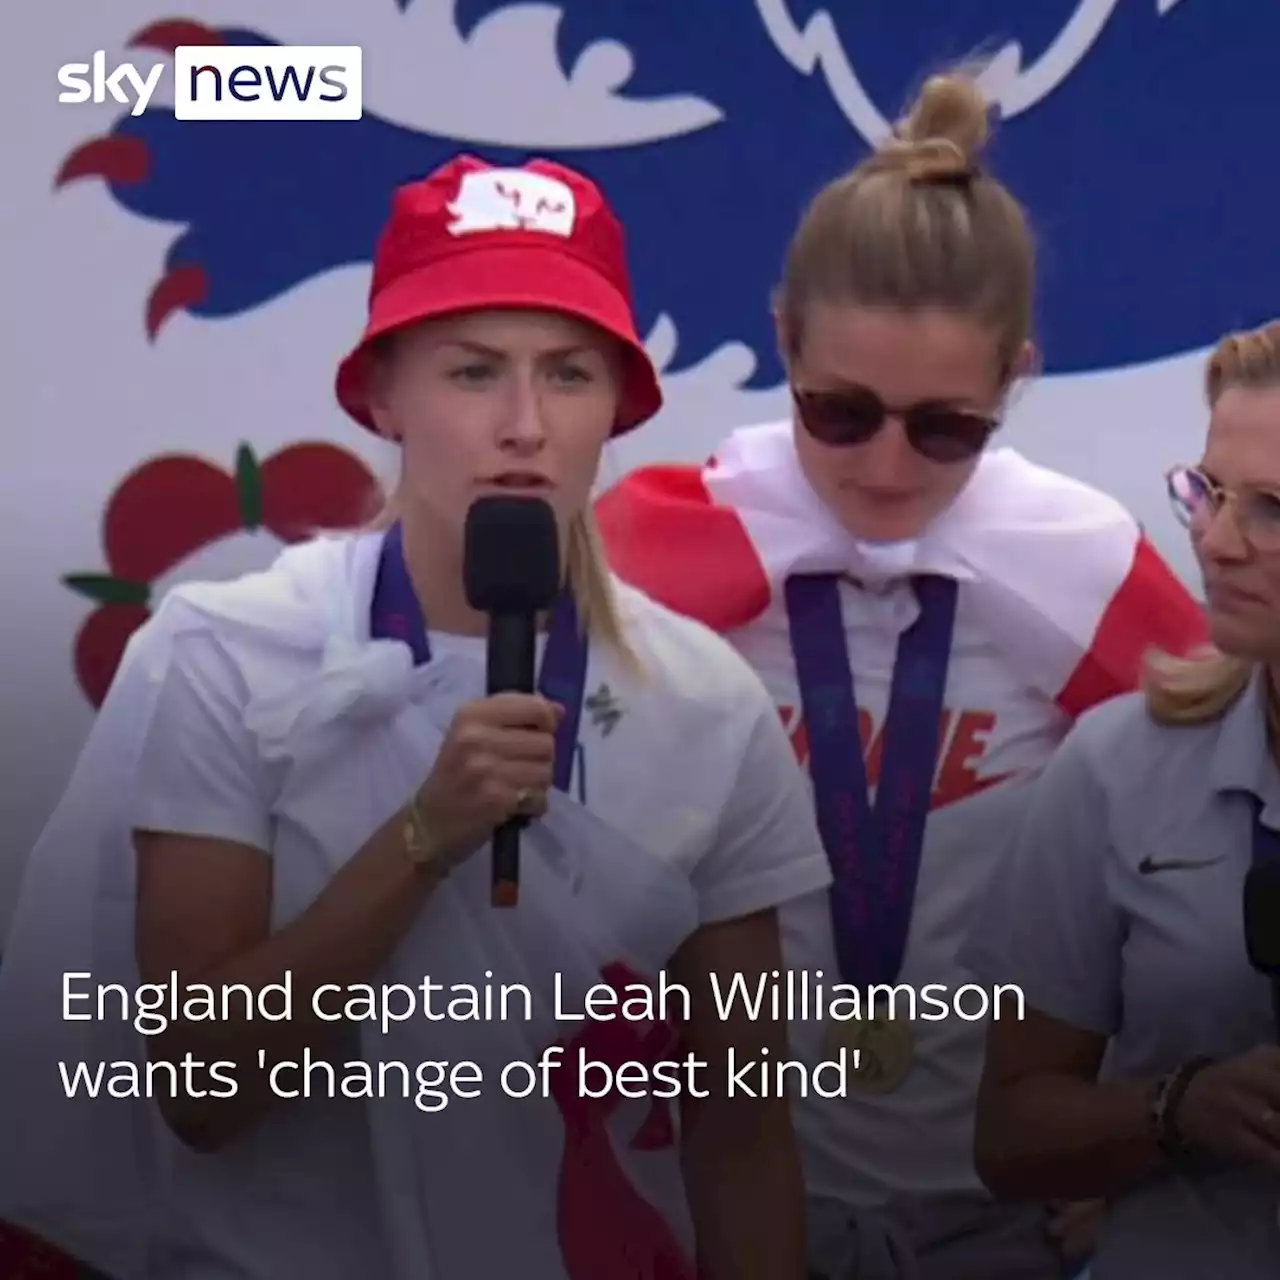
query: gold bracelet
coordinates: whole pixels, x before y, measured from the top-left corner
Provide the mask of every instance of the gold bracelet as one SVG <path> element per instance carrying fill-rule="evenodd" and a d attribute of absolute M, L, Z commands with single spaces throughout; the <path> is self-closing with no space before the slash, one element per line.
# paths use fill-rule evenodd
<path fill-rule="evenodd" d="M 414 866 L 433 870 L 443 877 L 448 875 L 452 868 L 443 857 L 438 843 L 433 837 L 419 810 L 416 795 L 411 797 L 407 805 L 408 817 L 402 829 L 402 839 L 406 856 Z"/>

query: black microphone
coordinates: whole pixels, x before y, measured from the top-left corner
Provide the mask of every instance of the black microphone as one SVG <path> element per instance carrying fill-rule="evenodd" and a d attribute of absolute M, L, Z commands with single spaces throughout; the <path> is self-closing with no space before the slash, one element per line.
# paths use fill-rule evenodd
<path fill-rule="evenodd" d="M 552 608 L 561 587 L 560 544 L 553 508 L 542 498 L 495 495 L 478 499 L 469 509 L 465 527 L 464 578 L 467 597 L 472 608 L 489 614 L 487 654 L 487 687 L 489 695 L 509 691 L 531 693 L 536 689 L 537 615 Z M 492 842 L 492 906 L 514 907 L 518 899 L 520 829 L 528 819 L 515 815 L 496 828 Z"/>
<path fill-rule="evenodd" d="M 1280 1043 L 1280 862 L 1254 863 L 1246 875 L 1243 895 L 1245 938 L 1248 957 L 1253 969 L 1270 979 L 1277 1038 Z"/>

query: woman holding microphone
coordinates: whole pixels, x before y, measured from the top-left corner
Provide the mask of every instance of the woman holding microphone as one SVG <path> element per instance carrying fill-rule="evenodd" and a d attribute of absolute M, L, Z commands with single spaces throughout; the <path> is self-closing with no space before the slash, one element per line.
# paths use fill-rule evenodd
<path fill-rule="evenodd" d="M 1209 360 L 1206 382 L 1211 418 L 1202 459 L 1168 473 L 1173 506 L 1188 527 L 1204 581 L 1213 648 L 1187 660 L 1155 655 L 1144 688 L 1081 719 L 1042 776 L 988 914 L 975 934 L 970 961 L 983 972 L 1023 986 L 1026 1020 L 993 1022 L 977 1122 L 978 1167 L 997 1196 L 1104 1196 L 1110 1205 L 1091 1271 L 1092 1280 L 1158 1276 L 1165 1280 L 1262 1280 L 1280 1273 L 1280 1028 L 1274 996 L 1280 969 L 1280 406 L 1280 323 L 1225 338 Z"/>
<path fill-rule="evenodd" d="M 706 467 L 652 467 L 632 474 L 597 505 L 612 563 L 624 580 L 722 632 L 764 679 L 809 770 L 834 887 L 782 913 L 788 962 L 895 996 L 850 1023 L 796 1027 L 792 1036 L 817 1058 L 855 1047 L 862 1061 L 847 1098 L 797 1100 L 812 1216 L 812 1269 L 827 1280 L 921 1276 L 939 1280 L 1038 1280 L 1063 1274 L 1050 1220 L 1039 1206 L 997 1206 L 980 1182 L 972 1161 L 973 1110 L 984 1050 L 981 1018 L 912 1016 L 913 994 L 932 983 L 951 993 L 973 977 L 957 959 L 1029 780 L 1084 709 L 1133 687 L 1143 652 L 1154 643 L 1181 650 L 1201 636 L 1201 613 L 1122 507 L 1098 492 L 992 445 L 1014 385 L 1031 370 L 1034 252 L 1026 217 L 1014 198 L 982 165 L 987 109 L 974 81 L 960 74 L 933 77 L 892 140 L 813 199 L 789 248 L 775 306 L 792 407 L 788 420 L 734 431 Z"/>
<path fill-rule="evenodd" d="M 368 326 L 337 374 L 337 399 L 358 423 L 400 446 L 402 469 L 386 527 L 290 547 L 265 573 L 176 589 L 133 641 L 63 800 L 31 858 L 0 976 L 0 1097 L 7 1151 L 0 1169 L 0 1211 L 114 1277 L 462 1280 L 519 1273 L 533 1280 L 802 1280 L 804 1269 L 801 1181 L 790 1117 L 776 1090 L 728 1098 L 724 1059 L 785 1060 L 785 1024 L 716 1014 L 712 979 L 763 978 L 781 966 L 776 908 L 826 887 L 830 877 L 802 777 L 762 683 L 724 641 L 612 580 L 597 550 L 588 499 L 606 440 L 647 420 L 661 405 L 657 377 L 634 331 L 622 230 L 600 191 L 582 175 L 545 161 L 502 170 L 465 156 L 398 192 L 376 254 Z M 541 499 L 567 573 L 538 639 L 539 693 L 485 695 L 486 619 L 467 584 L 464 535 L 476 503 L 493 497 Z M 102 1018 L 62 1019 L 62 974 L 74 972 L 77 992 L 170 983 L 228 993 L 230 1014 L 207 1020 L 183 1001 L 160 1034 L 138 1034 L 107 995 Z M 600 1088 L 605 1069 L 651 1070 L 677 1048 L 707 1063 L 698 1091 L 682 1090 L 678 1128 L 660 1097 Z M 194 1069 L 191 1087 L 73 1100 L 59 1086 L 59 1068 L 79 1061 L 145 1082 Z M 519 905 L 493 908 L 485 847 L 494 828 L 526 819 Z M 382 1026 L 358 1011 L 381 991 L 417 991 L 427 981 L 456 997 Z M 292 1018 L 248 1017 L 243 1007 L 274 984 L 293 992 Z M 666 970 L 690 995 L 649 1013 L 643 998 Z M 625 1015 L 585 1017 L 608 988 L 631 1001 Z"/>

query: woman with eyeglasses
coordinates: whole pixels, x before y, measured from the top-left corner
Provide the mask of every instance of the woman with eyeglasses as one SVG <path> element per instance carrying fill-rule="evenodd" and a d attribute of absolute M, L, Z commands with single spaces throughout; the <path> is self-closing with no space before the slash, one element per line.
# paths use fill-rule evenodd
<path fill-rule="evenodd" d="M 1081 719 L 1042 775 L 997 894 L 968 958 L 980 971 L 1019 983 L 1026 995 L 1026 1019 L 993 1023 L 977 1120 L 978 1168 L 998 1196 L 1104 1196 L 1111 1204 L 1092 1267 L 1092 1279 L 1260 1280 L 1280 1275 L 1280 1009 L 1273 974 L 1280 966 L 1280 323 L 1224 339 L 1208 363 L 1207 392 L 1212 414 L 1202 462 L 1169 473 L 1170 495 L 1189 532 L 1203 576 L 1213 647 L 1191 658 L 1152 657 L 1143 692 L 1116 700 Z"/>
<path fill-rule="evenodd" d="M 789 419 L 735 431 L 705 467 L 659 466 L 637 471 L 602 499 L 598 513 L 616 571 L 650 595 L 722 631 L 763 677 L 810 772 L 834 887 L 782 912 L 787 962 L 863 993 L 859 1004 L 799 1014 L 792 1041 L 815 1057 L 854 1064 L 842 1097 L 798 1099 L 798 1123 L 806 1151 L 813 1275 L 835 1280 L 889 1276 L 1034 1280 L 1063 1274 L 1057 1233 L 1082 1226 L 1076 1207 L 1057 1218 L 1040 1207 L 994 1205 L 972 1166 L 972 1123 L 989 1005 L 957 958 L 1029 778 L 1040 769 L 1082 710 L 1134 687 L 1142 653 L 1154 643 L 1181 651 L 1202 636 L 1202 612 L 1116 501 L 992 444 L 1012 388 L 1031 368 L 1034 252 L 1027 220 L 1015 198 L 978 163 L 988 124 L 983 96 L 965 74 L 934 77 L 893 139 L 813 199 L 790 245 L 774 309 L 793 402 Z"/>

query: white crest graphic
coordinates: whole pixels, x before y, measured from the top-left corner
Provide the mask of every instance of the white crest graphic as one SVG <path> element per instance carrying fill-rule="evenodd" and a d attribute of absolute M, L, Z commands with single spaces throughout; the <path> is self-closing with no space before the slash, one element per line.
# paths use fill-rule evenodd
<path fill-rule="evenodd" d="M 1030 66 L 1023 66 L 1023 50 L 1017 42 L 1006 42 L 987 59 L 978 80 L 989 102 L 998 107 L 1004 120 L 1030 109 L 1060 86 L 1091 49 L 1116 9 L 1120 0 L 1078 0 L 1076 10 L 1047 49 Z M 807 76 L 820 69 L 837 104 L 869 145 L 878 145 L 892 133 L 892 125 L 873 102 L 844 50 L 836 25 L 827 10 L 818 10 L 801 29 L 792 20 L 785 0 L 756 0 L 757 10 L 776 49 L 798 70 Z M 1181 0 L 1154 0 L 1160 17 L 1169 14 Z"/>
<path fill-rule="evenodd" d="M 576 202 L 572 190 L 559 179 L 521 169 L 497 169 L 469 173 L 463 176 L 457 197 L 448 208 L 455 219 L 447 229 L 455 235 L 496 230 L 529 230 L 567 237 L 572 235 L 576 217 Z"/>

